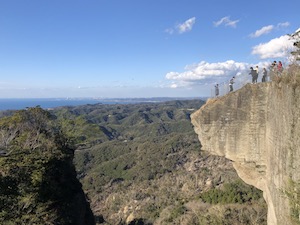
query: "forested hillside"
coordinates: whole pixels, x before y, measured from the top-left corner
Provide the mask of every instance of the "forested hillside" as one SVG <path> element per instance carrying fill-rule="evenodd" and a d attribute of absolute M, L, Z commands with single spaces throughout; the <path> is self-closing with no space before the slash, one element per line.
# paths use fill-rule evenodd
<path fill-rule="evenodd" d="M 4 117 L 0 119 L 0 224 L 6 225 L 31 224 L 91 225 L 95 224 L 94 217 L 85 196 L 80 183 L 76 177 L 76 172 L 72 162 L 74 154 L 73 148 L 69 145 L 66 137 L 59 128 L 54 116 L 48 112 L 38 107 L 15 112 L 12 116 Z"/>
<path fill-rule="evenodd" d="M 266 224 L 266 206 L 260 191 L 242 182 L 238 177 L 230 162 L 223 158 L 212 156 L 207 156 L 200 152 L 201 147 L 190 121 L 190 114 L 199 109 L 204 102 L 199 100 L 190 100 L 188 101 L 174 101 L 159 103 L 149 103 L 117 105 L 90 105 L 74 107 L 61 107 L 53 111 L 63 131 L 67 135 L 69 143 L 73 145 L 76 150 L 74 161 L 80 181 L 91 202 L 91 206 L 99 224 L 221 224 Z"/>

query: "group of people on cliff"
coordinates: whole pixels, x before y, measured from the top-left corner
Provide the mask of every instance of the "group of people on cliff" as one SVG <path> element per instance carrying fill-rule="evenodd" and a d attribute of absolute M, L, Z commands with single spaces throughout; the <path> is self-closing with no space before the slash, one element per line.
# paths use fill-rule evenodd
<path fill-rule="evenodd" d="M 232 77 L 229 82 L 229 88 L 230 90 L 228 91 L 232 92 L 233 90 L 233 84 L 235 83 L 234 80 L 235 82 L 235 77 Z M 215 96 L 218 97 L 220 92 L 219 91 L 219 84 L 216 84 L 215 87 Z"/>
<path fill-rule="evenodd" d="M 274 77 L 275 76 L 281 75 L 283 68 L 282 62 L 280 60 L 277 64 L 277 61 L 273 61 L 269 69 L 269 75 L 267 69 L 264 67 L 262 71 L 261 83 L 262 82 L 264 82 L 271 81 Z M 250 67 L 250 70 L 249 75 L 253 76 L 252 77 L 252 84 L 256 84 L 258 81 L 259 74 L 260 74 L 258 65 L 254 67 L 256 68 Z M 235 76 L 234 76 L 230 79 L 229 84 L 229 92 L 232 92 L 233 90 L 233 85 L 235 82 Z M 215 96 L 218 97 L 220 93 L 219 88 L 219 84 L 216 84 L 215 87 Z"/>
<path fill-rule="evenodd" d="M 259 74 L 259 70 L 258 66 L 254 67 L 256 68 L 250 67 L 250 71 L 249 75 L 253 76 L 252 77 L 252 84 L 258 83 L 257 82 Z M 268 74 L 266 68 L 263 68 L 262 80 L 260 81 L 265 82 L 267 81 L 267 76 Z"/>
<path fill-rule="evenodd" d="M 271 79 L 275 76 L 280 76 L 282 74 L 283 70 L 283 66 L 281 61 L 280 60 L 277 64 L 277 61 L 273 61 L 273 62 L 270 67 L 270 75 Z"/>
<path fill-rule="evenodd" d="M 276 74 L 277 76 L 281 74 L 283 70 L 283 66 L 281 61 L 280 60 L 277 65 L 277 62 L 278 61 L 273 61 L 273 62 L 270 67 L 269 76 L 266 68 L 263 68 L 262 74 L 262 78 L 261 82 L 264 82 L 272 80 L 272 79 Z M 256 68 L 250 67 L 250 71 L 249 75 L 253 76 L 252 77 L 252 84 L 258 83 L 257 82 L 259 74 L 259 70 L 258 66 L 254 67 Z"/>

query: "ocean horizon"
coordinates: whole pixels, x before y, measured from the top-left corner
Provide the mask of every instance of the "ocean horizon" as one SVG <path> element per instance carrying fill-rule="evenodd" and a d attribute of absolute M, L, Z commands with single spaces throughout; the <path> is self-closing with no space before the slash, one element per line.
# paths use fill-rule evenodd
<path fill-rule="evenodd" d="M 89 98 L 4 98 L 0 99 L 0 111 L 7 110 L 18 110 L 25 109 L 29 107 L 34 107 L 39 106 L 44 109 L 49 109 L 64 106 L 75 106 L 91 104 L 131 104 L 149 102 L 161 102 L 171 100 L 186 100 L 197 99 L 195 98 L 185 98 L 160 97 L 156 98 L 109 98 L 105 99 Z"/>

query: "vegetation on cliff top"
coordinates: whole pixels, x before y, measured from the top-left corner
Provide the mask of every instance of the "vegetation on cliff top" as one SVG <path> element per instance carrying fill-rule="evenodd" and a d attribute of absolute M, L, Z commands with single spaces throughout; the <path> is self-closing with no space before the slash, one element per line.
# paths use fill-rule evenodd
<path fill-rule="evenodd" d="M 94 224 L 93 216 L 86 201 L 79 182 L 76 177 L 76 173 L 72 163 L 73 157 L 73 149 L 71 149 L 65 136 L 54 122 L 54 118 L 49 112 L 37 107 L 19 111 L 9 117 L 0 118 L 0 147 L 1 151 L 0 164 L 0 224 Z"/>

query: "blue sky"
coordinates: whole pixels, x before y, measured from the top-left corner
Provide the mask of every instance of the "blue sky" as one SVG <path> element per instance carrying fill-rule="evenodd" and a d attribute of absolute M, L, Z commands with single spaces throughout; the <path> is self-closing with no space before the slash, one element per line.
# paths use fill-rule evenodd
<path fill-rule="evenodd" d="M 287 54 L 292 43 L 285 35 L 293 33 L 300 27 L 299 0 L 276 1 L 258 0 L 247 1 L 235 0 L 212 0 L 205 2 L 198 0 L 45 0 L 0 0 L 0 98 L 91 97 L 113 98 L 118 97 L 185 97 L 208 96 L 212 85 L 228 80 L 233 76 L 241 76 L 248 73 L 249 66 L 256 65 L 265 66 L 274 60 L 281 60 L 288 64 Z"/>

